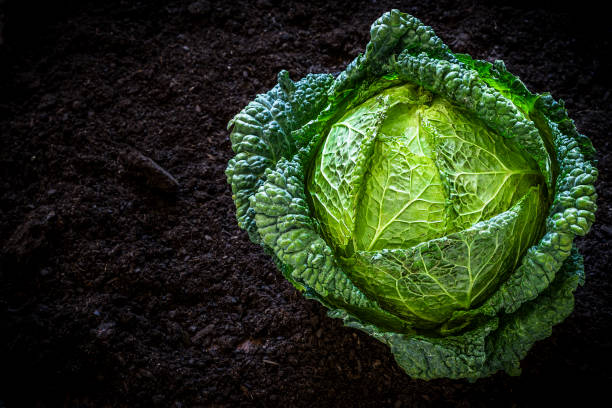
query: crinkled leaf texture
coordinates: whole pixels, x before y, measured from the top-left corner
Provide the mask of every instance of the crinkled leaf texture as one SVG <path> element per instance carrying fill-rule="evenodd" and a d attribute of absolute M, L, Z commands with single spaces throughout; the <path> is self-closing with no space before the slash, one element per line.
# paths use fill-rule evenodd
<path fill-rule="evenodd" d="M 278 85 L 252 102 L 230 122 L 232 146 L 236 154 L 229 162 L 226 173 L 233 193 L 239 225 L 272 256 L 285 277 L 303 293 L 330 308 L 330 316 L 344 319 L 345 324 L 366 332 L 389 345 L 399 365 L 412 377 L 426 379 L 445 377 L 476 379 L 504 370 L 513 376 L 520 373 L 519 363 L 535 342 L 550 335 L 552 327 L 572 313 L 574 289 L 584 281 L 582 259 L 573 245 L 574 237 L 586 234 L 594 220 L 596 171 L 593 148 L 588 138 L 579 134 L 564 108 L 548 94 L 532 94 L 499 60 L 493 64 L 451 52 L 432 30 L 413 17 L 393 9 L 374 22 L 368 47 L 340 75 L 312 74 L 297 82 L 290 81 L 287 71 L 280 72 Z"/>

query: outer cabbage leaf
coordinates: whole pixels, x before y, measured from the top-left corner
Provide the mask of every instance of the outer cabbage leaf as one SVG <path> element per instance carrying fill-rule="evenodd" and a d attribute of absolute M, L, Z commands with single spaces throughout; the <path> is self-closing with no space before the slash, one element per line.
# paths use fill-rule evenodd
<path fill-rule="evenodd" d="M 384 14 L 373 23 L 370 31 L 371 39 L 366 48 L 365 54 L 357 57 L 336 79 L 330 90 L 330 95 L 334 98 L 341 97 L 357 87 L 363 86 L 364 82 L 369 84 L 388 73 L 387 65 L 390 58 L 404 50 L 409 50 L 415 53 L 423 52 L 441 59 L 456 61 L 455 57 L 448 48 L 435 34 L 431 27 L 423 25 L 421 21 L 410 15 L 395 10 Z"/>
<path fill-rule="evenodd" d="M 290 157 L 295 153 L 296 147 L 290 132 L 318 114 L 327 100 L 327 91 L 333 79 L 330 74 L 311 74 L 296 83 L 289 80 L 287 71 L 282 71 L 279 75 L 279 84 L 265 94 L 261 94 L 229 122 L 228 127 L 233 129 L 230 137 L 235 155 L 229 162 L 226 171 L 228 182 L 232 188 L 238 224 L 247 231 L 254 242 L 259 242 L 259 238 L 254 220 L 254 212 L 250 206 L 249 199 L 261 184 L 266 169 L 273 168 L 278 160 L 283 157 Z"/>
<path fill-rule="evenodd" d="M 573 291 L 584 281 L 584 272 L 582 258 L 574 248 L 573 255 L 566 260 L 554 281 L 539 297 L 525 304 L 514 313 L 495 318 L 482 320 L 477 323 L 475 327 L 461 334 L 442 337 L 387 332 L 371 324 L 365 323 L 341 310 L 330 311 L 329 316 L 343 319 L 347 326 L 360 329 L 389 345 L 398 364 L 413 378 L 428 379 L 445 377 L 454 379 L 463 378 L 474 380 L 504 370 L 513 375 L 520 375 L 519 363 L 536 341 L 550 336 L 552 327 L 565 319 L 572 312 L 574 305 Z"/>

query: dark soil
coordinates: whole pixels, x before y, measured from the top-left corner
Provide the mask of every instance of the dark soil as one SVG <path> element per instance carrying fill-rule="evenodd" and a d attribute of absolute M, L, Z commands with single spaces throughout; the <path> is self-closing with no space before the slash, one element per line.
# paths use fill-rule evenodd
<path fill-rule="evenodd" d="M 566 9 L 533 3 L 392 1 L 351 2 L 236 1 L 229 5 L 207 1 L 52 1 L 0 0 L 0 371 L 0 407 L 39 406 L 143 406 L 180 407 L 287 406 L 312 407 L 528 406 L 607 396 L 612 385 L 612 290 L 610 282 L 612 222 L 612 147 L 608 136 L 611 123 L 611 26 L 607 16 L 581 1 Z M 234 207 L 223 170 L 232 154 L 225 124 L 256 95 L 275 85 L 277 71 L 287 69 L 295 80 L 310 72 L 341 71 L 367 44 L 370 24 L 383 12 L 394 7 L 413 14 L 431 26 L 454 50 L 489 60 L 504 59 L 509 70 L 519 75 L 530 89 L 564 99 L 581 132 L 590 136 L 599 154 L 599 221 L 579 245 L 585 257 L 587 284 L 577 291 L 575 312 L 546 339 L 537 343 L 523 363 L 520 378 L 500 374 L 474 383 L 447 380 L 421 381 L 409 379 L 396 365 L 386 345 L 327 317 L 320 304 L 305 299 L 283 279 L 267 255 L 236 226 Z"/>

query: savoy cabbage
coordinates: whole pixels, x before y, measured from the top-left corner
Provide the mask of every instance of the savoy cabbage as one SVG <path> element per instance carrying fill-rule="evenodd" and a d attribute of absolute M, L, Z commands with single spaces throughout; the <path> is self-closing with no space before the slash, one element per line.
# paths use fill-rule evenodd
<path fill-rule="evenodd" d="M 564 108 L 548 94 L 534 94 L 498 60 L 493 64 L 452 52 L 430 29 L 413 17 L 395 10 L 381 16 L 371 27 L 371 40 L 364 51 L 340 75 L 312 74 L 294 83 L 285 71 L 280 73 L 278 85 L 253 101 L 229 123 L 234 153 L 226 172 L 233 191 L 239 225 L 271 254 L 286 278 L 309 297 L 318 300 L 330 309 L 330 314 L 388 344 L 399 365 L 412 377 L 427 379 L 440 377 L 477 379 L 500 370 L 517 375 L 520 362 L 534 342 L 550 335 L 552 326 L 566 318 L 573 309 L 573 292 L 583 280 L 582 258 L 572 244 L 575 236 L 586 234 L 594 220 L 596 206 L 594 150 L 588 138 L 579 134 Z"/>

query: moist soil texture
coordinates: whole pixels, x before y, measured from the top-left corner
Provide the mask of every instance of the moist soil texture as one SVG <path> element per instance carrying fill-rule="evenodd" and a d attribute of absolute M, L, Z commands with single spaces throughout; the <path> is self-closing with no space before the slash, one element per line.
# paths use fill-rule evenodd
<path fill-rule="evenodd" d="M 611 110 L 611 27 L 606 14 L 583 2 L 564 7 L 538 2 L 358 1 L 161 1 L 62 1 L 0 0 L 0 372 L 0 407 L 153 407 L 428 407 L 519 407 L 570 403 L 609 395 L 611 376 L 612 289 L 608 275 L 612 257 L 611 178 L 612 156 L 609 135 Z M 580 132 L 590 136 L 598 152 L 598 218 L 589 235 L 576 241 L 585 257 L 586 283 L 576 291 L 575 312 L 529 351 L 518 378 L 502 373 L 474 382 L 441 379 L 428 381 L 410 379 L 396 364 L 386 345 L 327 316 L 325 307 L 306 299 L 285 280 L 265 252 L 237 227 L 234 206 L 223 170 L 233 154 L 225 125 L 256 95 L 275 85 L 277 72 L 286 68 L 294 81 L 311 72 L 340 72 L 368 43 L 370 23 L 392 7 L 411 13 L 430 25 L 453 50 L 491 61 L 499 59 L 532 90 L 563 99 Z"/>

